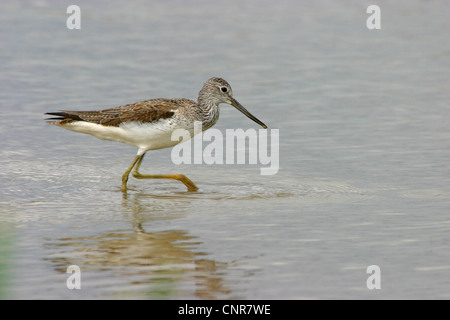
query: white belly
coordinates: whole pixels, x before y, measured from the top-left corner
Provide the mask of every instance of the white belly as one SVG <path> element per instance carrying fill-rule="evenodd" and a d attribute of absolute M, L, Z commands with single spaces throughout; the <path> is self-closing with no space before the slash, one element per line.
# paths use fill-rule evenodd
<path fill-rule="evenodd" d="M 176 124 L 170 119 L 163 119 L 156 122 L 149 123 L 129 122 L 120 124 L 118 127 L 112 126 L 105 126 L 93 123 L 81 121 L 74 121 L 60 126 L 64 128 L 76 132 L 89 134 L 103 140 L 110 140 L 128 144 L 139 148 L 139 153 L 141 154 L 149 150 L 154 150 L 172 147 L 182 142 L 175 138 L 175 141 L 172 141 L 172 133 L 177 129 L 184 129 Z M 193 131 L 189 130 L 191 133 L 190 137 L 193 137 Z"/>

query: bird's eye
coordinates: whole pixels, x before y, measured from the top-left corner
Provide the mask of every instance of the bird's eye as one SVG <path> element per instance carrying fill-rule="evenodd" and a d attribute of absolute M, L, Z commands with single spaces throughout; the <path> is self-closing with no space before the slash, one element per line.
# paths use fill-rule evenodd
<path fill-rule="evenodd" d="M 222 87 L 220 88 L 222 92 L 226 93 L 228 90 L 226 87 Z"/>

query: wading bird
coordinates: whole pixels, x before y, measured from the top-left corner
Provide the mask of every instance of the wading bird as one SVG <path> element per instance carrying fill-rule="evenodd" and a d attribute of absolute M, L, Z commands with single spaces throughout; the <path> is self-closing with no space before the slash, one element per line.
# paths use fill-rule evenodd
<path fill-rule="evenodd" d="M 213 77 L 208 80 L 200 90 L 197 103 L 191 100 L 182 98 L 174 99 L 152 99 L 122 106 L 98 111 L 69 111 L 51 112 L 45 113 L 56 117 L 48 118 L 48 123 L 73 131 L 92 135 L 103 140 L 110 140 L 128 144 L 138 148 L 137 155 L 125 172 L 122 177 L 122 191 L 127 192 L 127 183 L 131 170 L 133 176 L 138 179 L 173 179 L 181 181 L 187 187 L 188 191 L 197 191 L 198 187 L 189 179 L 181 174 L 140 174 L 139 168 L 147 151 L 173 147 L 182 141 L 172 141 L 171 137 L 174 130 L 181 129 L 189 131 L 192 137 L 194 133 L 194 122 L 198 121 L 202 122 L 202 131 L 206 130 L 214 125 L 219 117 L 219 104 L 223 103 L 231 105 L 264 128 L 268 127 L 249 112 L 233 97 L 232 90 L 228 82 L 221 78 Z"/>

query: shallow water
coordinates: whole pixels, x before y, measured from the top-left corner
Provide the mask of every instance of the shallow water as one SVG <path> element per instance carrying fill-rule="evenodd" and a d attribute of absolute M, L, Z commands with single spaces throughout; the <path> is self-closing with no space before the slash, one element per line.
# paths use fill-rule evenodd
<path fill-rule="evenodd" d="M 62 1 L 15 1 L 1 4 L 0 57 L 0 149 L 1 155 L 0 170 L 0 297 L 14 299 L 335 299 L 449 299 L 449 230 L 450 186 L 449 75 L 450 59 L 448 1 L 411 1 L 381 2 L 382 30 L 369 31 L 365 26 L 367 1 L 334 1 L 228 2 L 227 6 L 201 1 L 195 6 L 185 6 L 180 2 L 136 1 L 125 7 L 112 3 L 77 1 L 82 10 L 82 30 L 66 29 L 66 7 L 72 3 Z M 43 113 L 62 109 L 95 110 L 158 97 L 183 97 L 195 99 L 202 83 L 212 76 L 220 76 L 230 81 L 235 98 L 272 129 L 279 129 L 279 173 L 269 176 L 260 175 L 261 164 L 173 165 L 170 150 L 150 151 L 142 166 L 142 172 L 184 173 L 200 187 L 199 193 L 188 193 L 180 182 L 129 179 L 130 190 L 125 197 L 120 190 L 121 176 L 136 154 L 134 148 L 45 125 Z M 232 108 L 222 105 L 217 129 L 254 128 L 258 126 Z M 381 290 L 368 290 L 366 267 L 377 264 L 381 270 Z M 66 285 L 68 265 L 81 267 L 81 290 L 68 290 Z"/>

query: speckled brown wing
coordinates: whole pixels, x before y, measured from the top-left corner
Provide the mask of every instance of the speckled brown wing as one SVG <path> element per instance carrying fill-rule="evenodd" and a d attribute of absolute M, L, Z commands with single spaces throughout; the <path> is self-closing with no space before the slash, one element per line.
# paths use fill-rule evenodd
<path fill-rule="evenodd" d="M 174 115 L 175 111 L 184 106 L 195 104 L 193 101 L 186 99 L 152 99 L 122 106 L 98 111 L 73 111 L 51 112 L 46 114 L 57 116 L 58 117 L 46 119 L 49 120 L 54 120 L 57 122 L 50 122 L 58 125 L 72 122 L 73 121 L 84 121 L 109 126 L 118 126 L 124 122 L 135 121 L 144 123 L 158 121 L 156 120 L 169 118 Z"/>

